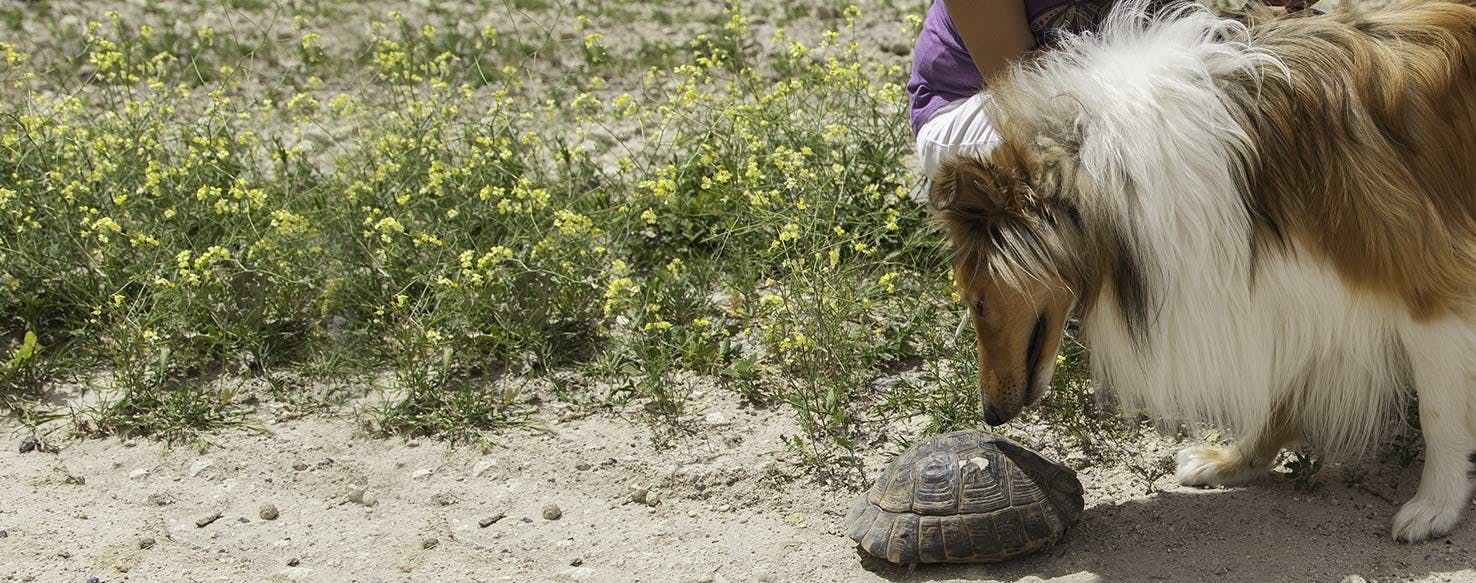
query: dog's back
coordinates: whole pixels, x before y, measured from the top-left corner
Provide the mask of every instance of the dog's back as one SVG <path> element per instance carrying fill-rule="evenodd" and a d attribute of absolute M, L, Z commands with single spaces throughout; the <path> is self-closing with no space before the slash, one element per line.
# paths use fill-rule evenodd
<path fill-rule="evenodd" d="M 1252 29 L 1251 44 L 1276 56 L 1286 69 L 1261 81 L 1234 74 L 1223 82 L 1241 126 L 1251 133 L 1258 152 L 1248 163 L 1248 189 L 1256 214 L 1256 242 L 1278 248 L 1296 240 L 1337 268 L 1338 274 L 1353 285 L 1406 304 L 1418 320 L 1467 308 L 1476 289 L 1476 126 L 1476 8 L 1464 3 L 1437 1 L 1411 5 L 1395 10 L 1276 20 Z"/>

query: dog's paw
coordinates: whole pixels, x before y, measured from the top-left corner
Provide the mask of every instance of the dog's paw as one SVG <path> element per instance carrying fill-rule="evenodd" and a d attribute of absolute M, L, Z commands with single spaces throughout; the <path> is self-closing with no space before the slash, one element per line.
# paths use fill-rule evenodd
<path fill-rule="evenodd" d="M 1225 486 L 1241 484 L 1252 480 L 1262 474 L 1261 470 L 1251 467 L 1233 448 L 1206 446 L 1195 446 L 1182 449 L 1176 454 L 1176 469 L 1175 476 L 1179 483 L 1186 486 Z"/>
<path fill-rule="evenodd" d="M 1452 502 L 1416 496 L 1402 506 L 1393 518 L 1392 537 L 1397 541 L 1414 543 L 1438 538 L 1448 533 L 1460 519 L 1465 501 Z"/>

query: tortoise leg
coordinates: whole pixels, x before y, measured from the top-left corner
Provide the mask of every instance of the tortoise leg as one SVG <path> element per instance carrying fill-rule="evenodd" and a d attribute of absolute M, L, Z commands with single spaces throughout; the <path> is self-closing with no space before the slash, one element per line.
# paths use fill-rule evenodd
<path fill-rule="evenodd" d="M 1230 446 L 1215 446 L 1203 445 L 1187 447 L 1179 451 L 1176 457 L 1177 466 L 1175 476 L 1181 484 L 1191 486 L 1225 486 L 1245 483 L 1265 474 L 1283 447 L 1299 438 L 1299 430 L 1285 407 L 1278 405 L 1269 420 L 1260 430 Z"/>

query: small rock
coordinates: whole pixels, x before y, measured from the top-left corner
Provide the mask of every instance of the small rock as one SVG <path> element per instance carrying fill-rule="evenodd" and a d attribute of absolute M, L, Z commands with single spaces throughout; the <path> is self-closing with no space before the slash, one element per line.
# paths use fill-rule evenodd
<path fill-rule="evenodd" d="M 137 546 L 141 549 L 148 549 L 153 548 L 156 544 L 156 540 L 151 537 L 145 537 L 140 539 Z"/>
<path fill-rule="evenodd" d="M 428 550 L 436 548 L 439 544 L 439 540 L 433 537 L 429 537 L 422 540 L 422 548 Z"/>
<path fill-rule="evenodd" d="M 575 581 L 586 581 L 592 579 L 595 574 L 594 570 L 588 567 L 578 566 L 564 570 L 560 574 L 567 579 Z"/>
<path fill-rule="evenodd" d="M 575 466 L 576 470 L 583 471 L 588 471 L 592 467 L 590 463 L 583 461 L 579 461 Z"/>
<path fill-rule="evenodd" d="M 300 565 L 300 558 L 292 557 L 287 562 L 287 566 L 294 567 Z"/>
<path fill-rule="evenodd" d="M 473 467 L 472 472 L 472 477 L 480 477 L 497 465 L 496 461 L 492 459 L 478 461 Z"/>
<path fill-rule="evenodd" d="M 711 425 L 723 425 L 728 422 L 727 418 L 722 413 L 714 411 L 704 416 L 704 420 Z"/>
<path fill-rule="evenodd" d="M 157 506 L 164 506 L 175 503 L 175 499 L 167 493 L 161 492 L 149 494 L 148 501 Z"/>
<path fill-rule="evenodd" d="M 19 445 L 19 453 L 25 454 L 40 450 L 41 446 L 39 439 L 32 435 L 22 439 Z"/>
<path fill-rule="evenodd" d="M 213 461 L 209 459 L 201 459 L 194 462 L 188 469 L 188 475 L 191 477 L 196 477 L 201 473 L 208 469 L 213 465 Z"/>
<path fill-rule="evenodd" d="M 86 481 L 84 477 L 68 474 L 63 482 L 70 485 L 85 485 Z"/>
<path fill-rule="evenodd" d="M 429 478 L 434 471 L 428 468 L 423 468 L 417 470 L 411 474 L 411 478 L 415 480 L 423 480 Z"/>
<path fill-rule="evenodd" d="M 92 577 L 88 577 L 85 581 L 85 583 L 105 583 L 99 578 L 94 576 Z"/>
<path fill-rule="evenodd" d="M 0 530 L 0 539 L 3 539 L 8 538 L 8 531 L 4 530 Z"/>
<path fill-rule="evenodd" d="M 583 565 L 583 560 L 579 557 L 575 557 L 569 562 L 570 566 L 577 567 Z"/>
<path fill-rule="evenodd" d="M 732 507 L 727 504 L 719 506 L 718 511 L 725 513 L 732 511 Z"/>
<path fill-rule="evenodd" d="M 649 492 L 647 488 L 635 486 L 631 486 L 627 496 L 629 502 L 646 505 Z"/>
<path fill-rule="evenodd" d="M 551 521 L 560 519 L 562 516 L 562 510 L 555 504 L 550 503 L 544 506 L 542 510 L 542 517 Z"/>
<path fill-rule="evenodd" d="M 138 468 L 131 471 L 128 475 L 129 479 L 138 479 L 146 477 L 149 475 L 149 470 L 144 468 Z"/>
<path fill-rule="evenodd" d="M 238 517 L 238 522 L 244 524 L 250 523 L 250 521 L 247 517 L 241 516 L 243 517 Z"/>
<path fill-rule="evenodd" d="M 260 506 L 259 511 L 259 516 L 261 519 L 270 521 L 275 520 L 279 517 L 279 510 L 272 504 L 267 503 Z"/>
<path fill-rule="evenodd" d="M 504 512 L 500 512 L 488 517 L 482 518 L 478 523 L 480 528 L 485 528 L 501 520 L 506 516 Z"/>
<path fill-rule="evenodd" d="M 447 506 L 455 504 L 458 501 L 456 497 L 449 493 L 443 492 L 433 495 L 430 499 L 432 503 L 438 506 Z"/>
<path fill-rule="evenodd" d="M 223 516 L 223 513 L 217 511 L 208 516 L 198 519 L 195 523 L 198 528 L 204 528 L 217 520 Z"/>
<path fill-rule="evenodd" d="M 696 518 L 697 514 L 696 510 L 689 510 L 687 514 L 688 518 Z"/>
<path fill-rule="evenodd" d="M 645 503 L 650 507 L 655 507 L 660 505 L 662 501 L 661 495 L 655 491 L 649 491 L 645 498 Z"/>
<path fill-rule="evenodd" d="M 1366 578 L 1356 574 L 1352 574 L 1347 576 L 1342 579 L 1341 583 L 1367 583 Z"/>
<path fill-rule="evenodd" d="M 299 462 L 293 463 L 293 469 L 297 471 L 303 471 L 307 470 L 309 466 L 304 462 Z"/>
<path fill-rule="evenodd" d="M 367 507 L 372 507 L 377 505 L 377 496 L 362 487 L 354 490 L 348 495 L 347 499 L 351 502 Z"/>

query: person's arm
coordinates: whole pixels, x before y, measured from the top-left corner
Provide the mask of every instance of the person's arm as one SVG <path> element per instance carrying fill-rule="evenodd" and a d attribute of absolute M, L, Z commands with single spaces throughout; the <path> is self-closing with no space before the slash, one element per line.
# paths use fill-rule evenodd
<path fill-rule="evenodd" d="M 1010 62 L 1036 46 L 1035 40 L 1030 31 L 1023 0 L 944 0 L 945 6 L 976 67 L 986 81 L 1007 68 Z"/>

